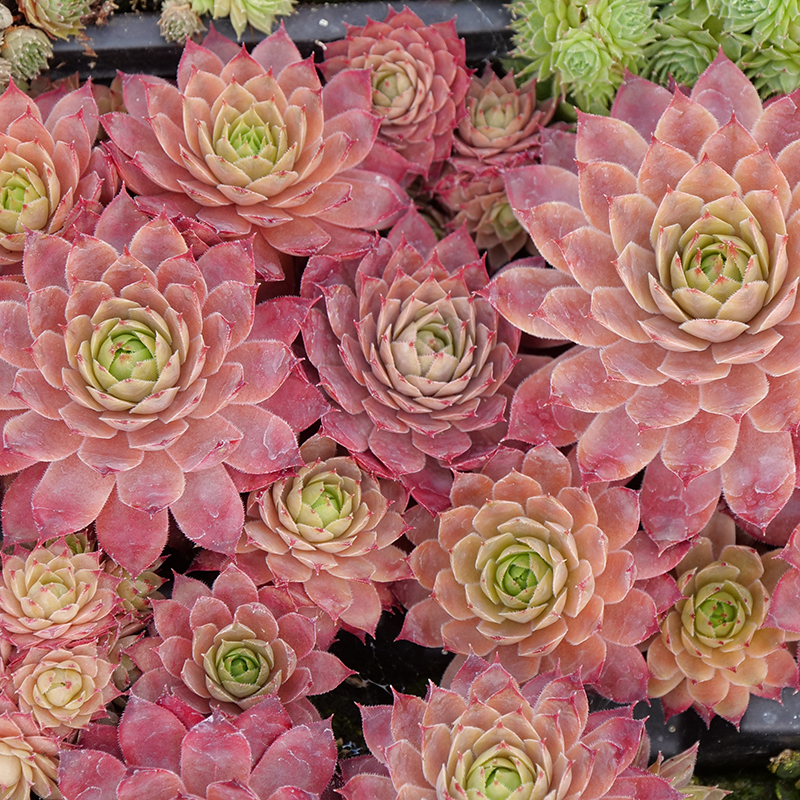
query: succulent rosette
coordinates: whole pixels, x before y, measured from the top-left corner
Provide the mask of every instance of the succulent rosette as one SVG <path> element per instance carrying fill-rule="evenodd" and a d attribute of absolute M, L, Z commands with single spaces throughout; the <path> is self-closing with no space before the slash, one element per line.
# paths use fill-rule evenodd
<path fill-rule="evenodd" d="M 318 800 L 331 779 L 336 761 L 336 748 L 329 722 L 312 722 L 295 726 L 276 698 L 265 700 L 236 718 L 229 719 L 219 712 L 206 719 L 193 719 L 174 712 L 167 707 L 131 697 L 119 725 L 119 745 L 113 754 L 97 749 L 73 749 L 61 751 L 58 783 L 65 800 L 77 800 L 89 796 L 98 800 L 123 800 L 134 797 L 176 800 L 189 797 L 208 800 Z"/>
<path fill-rule="evenodd" d="M 381 119 L 380 130 L 368 162 L 371 167 L 406 183 L 415 174 L 427 176 L 434 164 L 444 161 L 450 154 L 453 141 L 453 131 L 463 112 L 463 104 L 469 83 L 469 74 L 465 66 L 465 44 L 458 38 L 453 20 L 427 25 L 407 7 L 399 12 L 391 8 L 383 23 L 369 19 L 364 27 L 348 26 L 347 38 L 325 45 L 325 59 L 320 67 L 327 80 L 350 69 L 367 70 L 371 80 L 372 110 Z"/>
<path fill-rule="evenodd" d="M 290 348 L 308 304 L 289 298 L 254 305 L 255 275 L 252 251 L 247 242 L 219 243 L 195 258 L 177 228 L 163 217 L 149 221 L 123 193 L 103 212 L 92 236 L 82 236 L 72 245 L 58 237 L 34 236 L 27 246 L 23 268 L 27 285 L 3 282 L 0 316 L 7 332 L 0 349 L 4 391 L 2 473 L 20 471 L 3 500 L 6 541 L 34 541 L 80 530 L 95 519 L 98 544 L 131 574 L 139 573 L 159 556 L 167 540 L 168 508 L 184 533 L 207 549 L 233 553 L 243 525 L 244 511 L 238 491 L 263 484 L 263 475 L 293 466 L 299 458 L 295 433 L 311 424 L 325 405 L 304 376 Z M 283 392 L 304 400 L 298 407 L 288 408 Z"/>
<path fill-rule="evenodd" d="M 456 473 L 451 495 L 452 508 L 438 517 L 438 530 L 420 513 L 418 529 L 408 534 L 417 545 L 409 559 L 418 581 L 432 595 L 409 608 L 402 636 L 423 645 L 496 659 L 521 683 L 560 664 L 565 670 L 581 669 L 582 681 L 616 702 L 630 702 L 645 697 L 647 669 L 637 646 L 657 630 L 656 606 L 648 595 L 633 585 L 638 564 L 629 544 L 638 530 L 638 503 L 635 494 L 624 488 L 610 488 L 593 497 L 575 485 L 569 460 L 551 445 L 542 445 L 525 454 L 507 449 L 497 453 L 479 473 Z"/>
<path fill-rule="evenodd" d="M 394 543 L 402 534 L 405 527 L 401 514 L 405 508 L 407 496 L 400 484 L 372 477 L 354 459 L 337 454 L 336 443 L 324 437 L 314 437 L 301 447 L 301 456 L 305 464 L 293 476 L 281 478 L 270 486 L 251 494 L 245 528 L 246 537 L 237 549 L 237 563 L 247 570 L 247 565 L 266 562 L 271 578 L 279 584 L 300 583 L 309 600 L 329 615 L 357 629 L 374 634 L 383 606 L 379 585 L 411 577 L 404 554 Z"/>
<path fill-rule="evenodd" d="M 105 705 L 118 694 L 111 680 L 114 666 L 99 655 L 95 644 L 89 643 L 67 649 L 47 650 L 40 648 L 31 648 L 21 662 L 12 668 L 11 677 L 20 710 L 31 714 L 42 729 L 53 729 L 54 733 L 63 736 L 71 735 L 74 730 L 86 727 L 93 718 L 103 715 Z"/>
<path fill-rule="evenodd" d="M 498 435 L 484 437 L 488 429 L 502 421 L 507 398 L 501 389 L 514 365 L 519 336 L 479 294 L 489 280 L 472 241 L 463 229 L 437 242 L 432 230 L 413 210 L 359 262 L 317 257 L 310 260 L 303 276 L 301 291 L 304 297 L 324 296 L 325 308 L 312 308 L 302 330 L 307 354 L 319 373 L 321 384 L 341 408 L 324 416 L 323 432 L 347 448 L 358 460 L 400 478 L 427 502 L 445 504 L 448 487 L 442 489 L 443 467 L 468 464 L 486 457 L 497 445 Z"/>
<path fill-rule="evenodd" d="M 586 693 L 578 674 L 547 673 L 519 688 L 517 682 L 497 663 L 491 665 L 472 655 L 446 690 L 430 684 L 426 699 L 396 693 L 392 706 L 361 707 L 366 741 L 374 757 L 340 791 L 347 800 L 533 800 L 546 797 L 564 800 L 607 797 L 628 798 L 645 796 L 660 800 L 676 800 L 681 796 L 663 779 L 632 765 L 639 751 L 644 729 L 643 722 L 631 718 L 630 708 L 589 714 Z"/>
<path fill-rule="evenodd" d="M 543 80 L 553 76 L 558 91 L 571 96 L 582 110 L 605 114 L 623 80 L 626 69 L 637 74 L 643 60 L 643 49 L 653 38 L 651 5 L 641 0 L 595 0 L 589 3 L 582 0 L 518 0 L 511 5 L 515 49 L 511 54 L 525 65 L 521 71 L 522 76 L 534 75 Z"/>
<path fill-rule="evenodd" d="M 748 705 L 751 694 L 778 700 L 783 687 L 798 688 L 797 663 L 784 642 L 799 639 L 800 635 L 772 626 L 769 616 L 771 593 L 790 567 L 777 550 L 761 556 L 751 548 L 735 544 L 735 525 L 730 518 L 716 514 L 676 569 L 677 585 L 682 595 L 665 617 L 660 634 L 649 646 L 647 660 L 651 675 L 648 684 L 648 696 L 660 698 L 667 717 L 693 706 L 707 723 L 716 714 L 738 725 Z M 800 630 L 800 616 L 795 608 L 783 610 L 783 616 L 791 615 L 794 631 Z"/>
<path fill-rule="evenodd" d="M 315 622 L 304 615 L 278 608 L 272 613 L 270 592 L 259 592 L 253 581 L 234 565 L 229 565 L 215 581 L 212 589 L 193 579 L 177 575 L 171 600 L 155 601 L 155 627 L 163 641 L 156 649 L 161 665 L 145 671 L 133 688 L 133 694 L 154 702 L 167 690 L 201 713 L 207 714 L 216 707 L 235 715 L 268 697 L 277 697 L 292 710 L 293 715 L 313 719 L 318 717 L 305 695 L 332 691 L 350 672 L 334 655 L 317 648 Z"/>
<path fill-rule="evenodd" d="M 453 215 L 448 227 L 456 229 L 463 224 L 479 250 L 486 250 L 490 267 L 495 270 L 507 263 L 524 248 L 534 250 L 529 234 L 516 217 L 506 194 L 502 169 L 485 166 L 481 171 L 472 172 L 467 169 L 454 173 L 447 173 L 436 186 L 436 193 Z"/>
<path fill-rule="evenodd" d="M 789 94 L 800 88 L 800 48 L 796 38 L 786 38 L 750 50 L 742 55 L 742 60 L 745 72 L 763 97 L 775 95 Z"/>
<path fill-rule="evenodd" d="M 74 220 L 82 206 L 98 199 L 102 183 L 93 168 L 92 148 L 98 129 L 98 112 L 89 84 L 80 90 L 67 94 L 43 115 L 36 103 L 12 84 L 0 98 L 0 128 L 4 150 L 0 156 L 0 264 L 14 264 L 21 260 L 27 231 L 32 230 L 55 234 L 60 232 Z"/>
<path fill-rule="evenodd" d="M 763 44 L 769 41 L 776 42 L 791 36 L 796 33 L 793 29 L 800 14 L 800 5 L 797 0 L 786 0 L 780 3 L 775 3 L 770 0 L 713 0 L 712 6 L 721 19 L 727 31 L 749 33 L 756 44 Z"/>
<path fill-rule="evenodd" d="M 499 78 L 488 65 L 481 76 L 472 76 L 465 100 L 467 114 L 460 119 L 453 140 L 453 159 L 460 171 L 471 167 L 480 168 L 486 165 L 501 167 L 516 166 L 533 161 L 538 152 L 540 142 L 539 131 L 552 117 L 556 104 L 555 99 L 537 105 L 536 80 L 530 80 L 517 88 L 513 71 Z"/>
<path fill-rule="evenodd" d="M 579 174 L 540 164 L 507 173 L 509 200 L 541 253 L 555 268 L 509 268 L 496 278 L 487 293 L 501 312 L 525 332 L 574 341 L 580 345 L 559 358 L 546 381 L 536 375 L 519 388 L 509 424 L 514 436 L 533 443 L 548 437 L 547 427 L 536 430 L 532 420 L 547 414 L 544 405 L 552 402 L 567 409 L 559 446 L 580 438 L 576 454 L 585 482 L 627 479 L 652 463 L 643 481 L 643 520 L 648 531 L 663 545 L 691 537 L 707 522 L 722 488 L 731 510 L 757 530 L 764 528 L 790 499 L 797 478 L 790 430 L 800 421 L 800 332 L 795 301 L 799 271 L 800 219 L 791 195 L 799 180 L 794 161 L 800 149 L 800 118 L 793 100 L 785 97 L 763 108 L 754 87 L 722 53 L 686 97 L 632 76 L 618 94 L 610 119 L 585 115 L 579 121 L 576 151 Z M 675 501 L 687 509 L 685 530 L 677 532 L 682 523 L 659 525 Z M 658 486 L 653 469 L 667 482 Z"/>
<path fill-rule="evenodd" d="M 49 60 L 53 57 L 53 46 L 47 34 L 40 29 L 23 25 L 4 28 L 0 50 L 0 58 L 2 62 L 3 86 L 7 86 L 9 79 L 16 82 L 20 88 L 26 88 L 29 82 L 47 68 Z"/>
<path fill-rule="evenodd" d="M 19 712 L 9 700 L 3 698 L 0 702 L 0 794 L 1 800 L 29 800 L 32 790 L 43 800 L 58 800 L 62 797 L 56 784 L 58 763 L 58 739 L 42 733 L 31 715 Z"/>
<path fill-rule="evenodd" d="M 127 185 L 140 195 L 139 206 L 193 216 L 213 226 L 221 236 L 238 239 L 256 233 L 255 249 L 259 270 L 273 276 L 279 271 L 279 253 L 304 256 L 321 252 L 340 255 L 366 252 L 375 238 L 371 230 L 391 224 L 408 202 L 399 186 L 374 172 L 356 168 L 368 154 L 377 133 L 378 122 L 371 113 L 371 89 L 367 73 L 348 70 L 322 88 L 311 59 L 303 60 L 282 27 L 257 45 L 252 54 L 216 33 L 207 37 L 202 47 L 188 41 L 179 66 L 177 87 L 147 76 L 125 76 L 123 94 L 128 113 L 107 115 L 102 119 L 113 144 L 112 151 Z"/>
<path fill-rule="evenodd" d="M 276 17 L 291 14 L 293 10 L 294 0 L 191 0 L 191 9 L 198 14 L 212 13 L 214 19 L 228 16 L 239 41 L 245 29 L 249 26 L 265 33 L 271 33 Z M 188 37 L 184 36 L 181 43 Z M 205 29 L 201 26 L 200 31 Z"/>
<path fill-rule="evenodd" d="M 117 600 L 114 588 L 117 581 L 105 574 L 100 566 L 98 553 L 73 554 L 65 545 L 54 544 L 46 547 L 38 547 L 24 557 L 13 555 L 3 557 L 2 584 L 0 588 L 0 631 L 20 651 L 36 646 L 56 648 L 72 643 L 95 639 L 113 626 Z"/>
<path fill-rule="evenodd" d="M 64 39 L 78 35 L 83 28 L 82 19 L 90 13 L 91 0 L 22 0 L 19 5 L 20 9 L 30 24 L 45 31 L 52 37 Z"/>
<path fill-rule="evenodd" d="M 680 85 L 691 87 L 714 60 L 721 48 L 734 63 L 739 61 L 747 41 L 745 37 L 724 30 L 721 20 L 710 12 L 707 1 L 690 3 L 677 0 L 660 9 L 660 15 L 654 24 L 657 39 L 645 48 L 647 64 L 642 73 L 666 86 L 672 79 Z"/>

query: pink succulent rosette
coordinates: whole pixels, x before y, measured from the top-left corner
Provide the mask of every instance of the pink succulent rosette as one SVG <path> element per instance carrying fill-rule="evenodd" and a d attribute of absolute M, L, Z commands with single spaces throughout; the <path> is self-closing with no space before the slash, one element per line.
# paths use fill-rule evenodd
<path fill-rule="evenodd" d="M 43 800 L 61 800 L 62 796 L 57 785 L 59 739 L 42 732 L 31 714 L 19 712 L 12 701 L 3 695 L 0 699 L 0 793 L 9 800 L 29 800 L 32 790 Z"/>
<path fill-rule="evenodd" d="M 301 614 L 274 607 L 269 590 L 260 592 L 250 578 L 230 564 L 219 576 L 211 589 L 191 578 L 176 575 L 172 599 L 155 602 L 155 628 L 163 641 L 156 649 L 159 663 L 151 658 L 139 665 L 145 672 L 132 689 L 132 694 L 154 702 L 167 691 L 203 715 L 218 707 L 233 715 L 250 708 L 266 697 L 278 697 L 296 718 L 314 719 L 319 717 L 305 696 L 309 694 L 322 694 L 335 688 L 350 672 L 335 656 L 317 648 L 317 633 L 314 621 Z"/>
<path fill-rule="evenodd" d="M 54 650 L 33 648 L 27 652 L 21 662 L 12 666 L 11 679 L 21 711 L 32 714 L 41 728 L 60 736 L 65 737 L 88 725 L 92 719 L 105 716 L 105 706 L 119 694 L 111 681 L 114 666 L 99 655 L 95 642 Z"/>
<path fill-rule="evenodd" d="M 452 160 L 459 171 L 474 171 L 490 166 L 508 168 L 532 162 L 539 156 L 540 130 L 551 120 L 557 104 L 554 98 L 537 107 L 536 80 L 531 80 L 517 88 L 513 70 L 499 78 L 490 66 L 486 66 L 481 76 L 473 75 L 465 99 L 466 115 L 461 117 L 454 135 Z"/>
<path fill-rule="evenodd" d="M 149 221 L 123 193 L 103 213 L 92 236 L 81 236 L 73 245 L 57 237 L 32 236 L 26 249 L 23 267 L 27 284 L 1 283 L 0 323 L 6 332 L 1 344 L 3 449 L 0 453 L 0 471 L 5 474 L 21 470 L 2 500 L 7 543 L 69 534 L 95 521 L 99 545 L 130 573 L 137 574 L 158 557 L 167 540 L 168 509 L 186 535 L 207 549 L 233 553 L 245 518 L 239 491 L 263 484 L 263 475 L 293 466 L 299 458 L 295 434 L 317 419 L 325 403 L 304 376 L 290 347 L 308 305 L 293 298 L 254 304 L 256 286 L 252 250 L 247 242 L 219 243 L 195 258 L 177 228 L 163 217 Z M 290 407 L 286 392 L 305 401 Z"/>
<path fill-rule="evenodd" d="M 340 792 L 348 800 L 478 800 L 552 797 L 558 800 L 647 797 L 656 800 L 677 800 L 681 796 L 667 781 L 634 765 L 644 734 L 644 722 L 632 719 L 630 707 L 589 714 L 587 696 L 578 674 L 545 673 L 521 687 L 502 666 L 472 655 L 454 678 L 449 690 L 430 685 L 426 699 L 396 693 L 393 706 L 361 707 L 365 738 L 374 757 L 354 766 L 344 762 L 345 773 L 355 773 Z"/>
<path fill-rule="evenodd" d="M 282 27 L 257 45 L 251 53 L 213 32 L 200 47 L 189 40 L 178 68 L 178 87 L 145 75 L 125 76 L 123 95 L 128 114 L 109 114 L 103 118 L 121 174 L 139 197 L 140 206 L 193 216 L 213 226 L 222 236 L 238 238 L 256 233 L 255 248 L 258 270 L 274 276 L 279 273 L 279 253 L 303 256 L 321 252 L 343 255 L 366 252 L 376 236 L 368 231 L 389 225 L 409 202 L 399 186 L 372 171 L 357 168 L 369 152 L 379 124 L 371 113 L 371 92 L 368 75 L 349 69 L 322 88 L 311 58 L 304 61 Z"/>
<path fill-rule="evenodd" d="M 383 606 L 392 600 L 382 585 L 412 577 L 404 553 L 394 544 L 406 528 L 402 516 L 407 500 L 407 492 L 395 482 L 374 478 L 349 457 L 337 454 L 337 444 L 330 439 L 315 436 L 299 448 L 304 464 L 294 476 L 286 477 L 250 495 L 244 537 L 237 549 L 237 564 L 250 574 L 259 575 L 258 583 L 296 584 L 309 600 L 332 618 L 358 630 L 374 634 Z"/>
<path fill-rule="evenodd" d="M 331 779 L 336 762 L 336 748 L 329 722 L 313 722 L 295 726 L 277 699 L 267 699 L 235 718 L 228 719 L 220 711 L 205 719 L 174 713 L 166 707 L 131 696 L 119 726 L 119 744 L 110 753 L 97 749 L 65 749 L 60 753 L 59 784 L 64 800 L 77 800 L 89 796 L 96 800 L 132 800 L 137 797 L 152 800 L 178 800 L 189 797 L 201 800 L 318 800 Z"/>
<path fill-rule="evenodd" d="M 524 248 L 531 252 L 535 252 L 530 236 L 515 215 L 507 197 L 503 172 L 500 168 L 484 167 L 473 171 L 466 169 L 456 172 L 447 172 L 436 185 L 435 192 L 453 216 L 447 227 L 452 230 L 464 225 L 479 250 L 486 251 L 490 268 L 495 271 L 507 263 Z"/>
<path fill-rule="evenodd" d="M 364 27 L 348 26 L 348 38 L 325 45 L 325 59 L 319 67 L 328 80 L 350 69 L 368 70 L 371 81 L 372 110 L 381 119 L 380 130 L 367 163 L 399 181 L 408 182 L 416 174 L 427 176 L 433 165 L 446 159 L 450 155 L 455 127 L 464 112 L 463 105 L 469 84 L 469 73 L 465 66 L 465 44 L 458 38 L 453 20 L 426 26 L 408 7 L 399 12 L 391 8 L 383 23 L 369 19 Z"/>
<path fill-rule="evenodd" d="M 3 187 L 3 199 L 0 205 L 0 264 L 14 264 L 21 260 L 27 231 L 34 230 L 49 233 L 61 233 L 99 198 L 103 182 L 100 173 L 104 173 L 105 165 L 101 154 L 93 149 L 98 127 L 98 110 L 89 85 L 63 95 L 58 102 L 49 105 L 44 111 L 12 83 L 0 98 L 0 127 L 3 149 L 0 159 L 0 175 Z"/>
<path fill-rule="evenodd" d="M 748 706 L 751 694 L 780 701 L 781 688 L 798 688 L 798 666 L 785 643 L 800 638 L 800 614 L 794 601 L 773 613 L 771 595 L 790 571 L 797 584 L 797 569 L 782 559 L 779 549 L 760 555 L 752 548 L 736 544 L 734 520 L 719 513 L 714 516 L 675 570 L 680 598 L 666 615 L 661 627 L 661 634 L 649 646 L 647 656 L 649 671 L 648 696 L 660 698 L 667 718 L 692 706 L 708 724 L 715 713 L 738 725 Z M 790 624 L 790 629 L 772 626 Z"/>
<path fill-rule="evenodd" d="M 473 244 L 463 229 L 437 242 L 432 230 L 413 210 L 361 261 L 343 261 L 322 257 L 311 258 L 304 273 L 301 294 L 308 299 L 322 295 L 326 304 L 312 308 L 302 330 L 307 353 L 320 375 L 320 383 L 340 407 L 324 417 L 323 432 L 347 448 L 361 463 L 403 480 L 417 499 L 441 509 L 449 491 L 449 467 L 480 463 L 498 446 L 507 399 L 503 385 L 514 367 L 519 335 L 479 294 L 488 282 L 486 269 Z"/>
<path fill-rule="evenodd" d="M 655 603 L 645 592 L 634 586 L 638 565 L 631 545 L 638 529 L 638 499 L 633 491 L 617 487 L 590 494 L 577 486 L 569 460 L 551 445 L 541 445 L 525 455 L 515 450 L 498 451 L 479 473 L 456 473 L 451 495 L 452 508 L 439 515 L 438 526 L 428 515 L 418 514 L 419 528 L 408 535 L 417 544 L 409 559 L 418 581 L 431 595 L 410 607 L 401 636 L 428 647 L 442 647 L 465 656 L 472 652 L 485 658 L 495 657 L 520 683 L 557 666 L 570 671 L 580 669 L 583 682 L 616 702 L 632 702 L 646 697 L 647 667 L 637 646 L 658 630 Z"/>
<path fill-rule="evenodd" d="M 790 430 L 800 421 L 800 318 L 795 302 L 800 263 L 800 225 L 796 197 L 800 117 L 793 98 L 782 98 L 763 107 L 753 86 L 722 53 L 697 82 L 689 97 L 630 76 L 620 90 L 610 117 L 580 116 L 576 150 L 578 173 L 539 164 L 507 173 L 509 200 L 541 253 L 555 268 L 509 268 L 488 289 L 496 308 L 523 330 L 535 335 L 570 340 L 580 345 L 561 357 L 545 382 L 538 375 L 520 389 L 509 423 L 514 436 L 533 444 L 553 434 L 560 444 L 579 439 L 578 460 L 585 482 L 626 479 L 649 465 L 643 488 L 643 523 L 661 547 L 690 538 L 708 521 L 721 487 L 732 511 L 757 529 L 764 528 L 790 499 L 797 478 Z M 548 402 L 567 409 L 558 425 L 546 420 Z M 676 502 L 687 513 L 673 514 Z"/>
<path fill-rule="evenodd" d="M 118 581 L 102 571 L 99 561 L 100 553 L 74 553 L 62 543 L 35 548 L 32 552 L 3 557 L 2 582 L 0 586 L 0 632 L 19 652 L 34 647 L 54 649 L 96 639 L 116 626 L 115 614 L 118 604 L 115 588 Z"/>

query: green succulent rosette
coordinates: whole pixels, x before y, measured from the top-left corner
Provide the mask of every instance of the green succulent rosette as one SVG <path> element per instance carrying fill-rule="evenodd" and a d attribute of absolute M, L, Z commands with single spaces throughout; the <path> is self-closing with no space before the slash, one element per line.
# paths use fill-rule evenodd
<path fill-rule="evenodd" d="M 208 13 L 212 14 L 214 19 L 229 17 L 239 40 L 248 25 L 257 30 L 269 34 L 277 17 L 291 14 L 293 10 L 294 0 L 192 0 L 192 8 L 197 14 L 202 15 Z"/>
<path fill-rule="evenodd" d="M 692 86 L 713 61 L 721 46 L 726 56 L 737 64 L 741 60 L 745 40 L 742 36 L 724 32 L 721 21 L 708 13 L 704 3 L 687 10 L 687 17 L 676 12 L 676 4 L 669 4 L 670 12 L 654 24 L 657 39 L 645 48 L 647 63 L 644 74 L 652 80 L 667 86 L 671 77 L 680 85 Z"/>
<path fill-rule="evenodd" d="M 188 325 L 171 311 L 169 322 L 159 314 L 134 302 L 118 298 L 103 303 L 92 318 L 93 329 L 90 337 L 82 342 L 74 357 L 75 363 L 86 384 L 87 390 L 100 405 L 112 411 L 129 411 L 140 414 L 152 413 L 165 407 L 180 389 L 177 385 L 189 345 Z"/>
<path fill-rule="evenodd" d="M 5 152 L 0 159 L 0 231 L 5 234 L 13 234 L 22 233 L 26 230 L 40 230 L 47 224 L 51 212 L 48 189 L 34 165 L 25 159 L 11 152 Z"/>
<path fill-rule="evenodd" d="M 756 45 L 768 43 L 777 43 L 790 36 L 796 39 L 796 21 L 800 14 L 800 0 L 712 0 L 712 10 L 722 21 L 726 31 L 733 32 L 748 33 Z"/>
<path fill-rule="evenodd" d="M 625 68 L 637 74 L 644 62 L 644 47 L 653 39 L 651 6 L 647 0 L 599 0 L 587 3 L 582 0 L 518 0 L 511 5 L 515 50 L 511 55 L 521 67 L 519 78 L 535 75 L 542 80 L 554 76 L 559 91 L 572 95 L 580 109 L 596 113 L 606 113 L 614 94 L 624 78 Z"/>
<path fill-rule="evenodd" d="M 2 47 L 0 51 L 0 56 L 11 64 L 11 78 L 18 84 L 24 87 L 31 80 L 47 67 L 48 62 L 53 55 L 52 45 L 46 34 L 41 30 L 25 26 L 18 26 L 4 30 Z"/>
<path fill-rule="evenodd" d="M 494 745 L 475 757 L 470 753 L 471 758 L 464 759 L 464 767 L 460 763 L 455 777 L 464 788 L 469 800 L 512 800 L 535 797 L 534 790 L 541 770 L 528 756 L 522 747 L 513 747 L 504 743 Z M 480 752 L 480 740 L 473 749 Z M 466 763 L 472 761 L 471 765 L 466 768 Z"/>
<path fill-rule="evenodd" d="M 182 44 L 205 30 L 198 13 L 188 0 L 167 0 L 163 4 L 158 24 L 161 35 L 168 41 Z"/>
<path fill-rule="evenodd" d="M 593 113 L 601 113 L 609 107 L 615 93 L 621 83 L 622 77 L 615 69 L 616 63 L 614 58 L 603 41 L 585 29 L 571 29 L 553 45 L 553 67 L 561 86 L 572 94 L 579 109 Z"/>
<path fill-rule="evenodd" d="M 789 94 L 800 88 L 800 46 L 795 39 L 785 38 L 781 43 L 758 49 L 753 49 L 746 53 L 742 58 L 745 73 L 751 80 L 762 97 L 769 97 L 774 95 Z"/>
<path fill-rule="evenodd" d="M 91 0 L 20 0 L 19 7 L 30 24 L 43 30 L 51 36 L 55 38 L 67 39 L 80 33 L 84 26 L 81 20 L 90 13 L 92 4 Z"/>
<path fill-rule="evenodd" d="M 275 660 L 273 650 L 269 643 L 259 639 L 253 630 L 239 622 L 234 622 L 217 633 L 211 646 L 203 656 L 203 665 L 206 675 L 206 687 L 210 695 L 217 700 L 236 703 L 248 707 L 262 698 L 276 693 L 284 679 L 281 670 L 275 670 Z"/>

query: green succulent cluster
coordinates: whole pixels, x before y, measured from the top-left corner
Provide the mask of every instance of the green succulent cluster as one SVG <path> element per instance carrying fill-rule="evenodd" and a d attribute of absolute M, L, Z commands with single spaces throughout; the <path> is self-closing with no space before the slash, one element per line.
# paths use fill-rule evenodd
<path fill-rule="evenodd" d="M 277 16 L 292 14 L 295 0 L 191 0 L 192 9 L 199 15 L 212 14 L 213 18 L 229 17 L 239 40 L 248 25 L 255 29 L 266 33 L 270 32 Z"/>
<path fill-rule="evenodd" d="M 3 33 L 3 41 L 0 50 L 0 60 L 8 63 L 8 71 L 16 83 L 23 88 L 27 87 L 27 82 L 31 80 L 47 67 L 48 62 L 53 55 L 53 48 L 46 34 L 40 29 L 27 26 L 17 26 L 6 29 Z M 4 70 L 0 63 L 0 75 Z"/>
<path fill-rule="evenodd" d="M 184 44 L 187 39 L 191 39 L 205 30 L 199 16 L 188 0 L 165 0 L 162 6 L 161 15 L 158 22 L 161 35 L 168 41 Z"/>
<path fill-rule="evenodd" d="M 763 97 L 791 92 L 800 87 L 800 26 L 797 22 L 800 12 L 800 0 L 676 0 L 656 0 L 659 8 L 654 26 L 656 38 L 646 49 L 647 62 L 644 74 L 666 86 L 671 77 L 679 84 L 692 86 L 717 55 L 719 48 L 751 78 Z"/>
<path fill-rule="evenodd" d="M 624 79 L 625 68 L 637 74 L 644 62 L 644 49 L 654 38 L 652 27 L 652 10 L 649 0 L 516 0 L 511 6 L 515 49 L 511 55 L 521 67 L 519 78 L 534 76 L 541 80 L 553 77 L 558 90 L 572 99 L 580 109 L 596 113 L 607 113 L 614 95 Z"/>

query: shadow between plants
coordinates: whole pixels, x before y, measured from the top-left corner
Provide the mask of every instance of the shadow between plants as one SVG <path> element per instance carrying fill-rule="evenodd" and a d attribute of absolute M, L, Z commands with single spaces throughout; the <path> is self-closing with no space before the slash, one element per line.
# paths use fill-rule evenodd
<path fill-rule="evenodd" d="M 368 754 L 361 728 L 361 716 L 357 706 L 384 705 L 392 703 L 392 688 L 401 693 L 425 696 L 429 680 L 438 684 L 453 655 L 440 650 L 422 647 L 407 641 L 395 641 L 402 627 L 404 615 L 398 612 L 383 614 L 376 630 L 375 638 L 366 635 L 363 642 L 353 634 L 341 632 L 329 650 L 357 673 L 331 692 L 313 697 L 313 701 L 323 718 L 333 714 L 333 729 L 341 755 L 346 757 Z"/>

